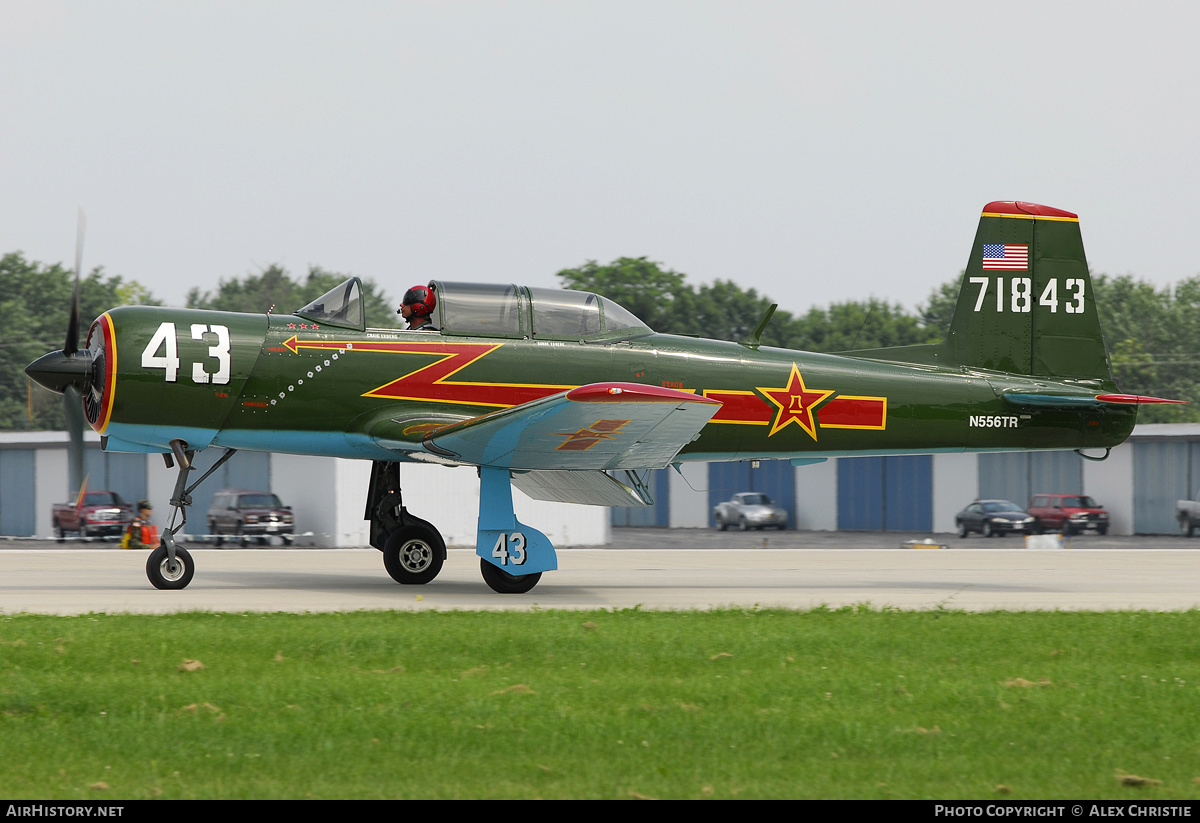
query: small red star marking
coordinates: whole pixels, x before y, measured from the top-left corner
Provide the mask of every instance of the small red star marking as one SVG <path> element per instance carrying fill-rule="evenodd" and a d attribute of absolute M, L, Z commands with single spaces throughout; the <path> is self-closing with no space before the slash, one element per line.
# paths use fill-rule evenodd
<path fill-rule="evenodd" d="M 789 424 L 794 422 L 816 441 L 817 438 L 813 410 L 831 395 L 835 390 L 808 390 L 796 364 L 793 363 L 787 387 L 771 388 L 756 387 L 759 392 L 778 408 L 768 436 L 772 436 Z"/>
<path fill-rule="evenodd" d="M 615 439 L 610 432 L 615 433 L 625 426 L 630 420 L 598 420 L 592 426 L 580 429 L 575 432 L 555 432 L 554 435 L 568 438 L 555 450 L 578 451 L 586 451 L 601 441 Z"/>

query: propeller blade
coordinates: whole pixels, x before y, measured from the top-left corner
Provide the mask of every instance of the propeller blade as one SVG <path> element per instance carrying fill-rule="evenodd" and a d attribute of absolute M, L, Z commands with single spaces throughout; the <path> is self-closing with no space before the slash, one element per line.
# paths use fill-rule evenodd
<path fill-rule="evenodd" d="M 82 489 L 84 468 L 83 437 L 84 415 L 80 391 L 71 385 L 67 385 L 63 391 L 64 410 L 69 438 L 69 469 L 71 489 L 73 492 Z"/>
<path fill-rule="evenodd" d="M 80 208 L 78 219 L 74 286 L 69 312 L 68 326 L 63 350 L 48 353 L 27 366 L 25 370 L 29 377 L 49 390 L 62 393 L 68 386 L 74 388 L 73 399 L 67 398 L 66 402 L 68 407 L 80 408 L 79 392 L 89 387 L 93 374 L 92 356 L 90 352 L 79 353 L 79 330 L 81 290 L 82 250 L 86 224 L 86 216 Z"/>
<path fill-rule="evenodd" d="M 68 356 L 73 356 L 78 350 L 81 277 L 83 243 L 86 227 L 86 216 L 81 208 L 78 213 L 74 287 L 71 305 L 66 339 L 62 352 Z"/>

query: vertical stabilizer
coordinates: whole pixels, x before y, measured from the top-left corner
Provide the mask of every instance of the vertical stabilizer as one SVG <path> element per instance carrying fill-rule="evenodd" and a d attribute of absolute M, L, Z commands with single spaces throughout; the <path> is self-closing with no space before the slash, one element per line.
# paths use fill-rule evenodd
<path fill-rule="evenodd" d="M 1115 389 L 1076 214 L 1028 202 L 996 201 L 984 207 L 947 336 L 941 343 L 852 351 L 845 354 L 872 359 L 990 370 L 1039 377 L 1103 381 L 1110 390 Z"/>
<path fill-rule="evenodd" d="M 1026 202 L 996 201 L 984 207 L 947 339 L 943 345 L 943 357 L 958 365 L 1043 377 L 1112 380 L 1111 368 L 1104 344 L 1092 284 L 1086 261 L 1077 214 Z"/>

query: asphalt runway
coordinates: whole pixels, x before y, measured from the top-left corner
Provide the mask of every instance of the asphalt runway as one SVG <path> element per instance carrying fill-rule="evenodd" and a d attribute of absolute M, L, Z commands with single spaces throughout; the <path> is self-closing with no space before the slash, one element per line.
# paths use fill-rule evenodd
<path fill-rule="evenodd" d="M 931 543 L 911 543 L 926 536 L 876 533 L 786 532 L 719 533 L 714 530 L 614 529 L 613 544 L 602 548 L 566 548 L 559 551 L 559 570 L 545 574 L 538 586 L 526 595 L 498 595 L 484 585 L 473 550 L 452 547 L 440 577 L 424 587 L 399 586 L 383 571 L 381 554 L 373 549 L 221 548 L 189 545 L 198 570 L 191 585 L 183 591 L 156 591 L 145 578 L 145 552 L 122 551 L 108 544 L 0 542 L 0 613 L 78 614 L 96 612 L 164 613 L 177 611 L 296 612 L 375 610 L 687 609 L 777 607 L 802 609 L 868 604 L 874 608 L 992 610 L 1182 610 L 1200 607 L 1200 540 L 1169 537 L 1075 537 L 1059 550 L 1026 549 L 1022 538 L 981 539 L 933 535 Z"/>

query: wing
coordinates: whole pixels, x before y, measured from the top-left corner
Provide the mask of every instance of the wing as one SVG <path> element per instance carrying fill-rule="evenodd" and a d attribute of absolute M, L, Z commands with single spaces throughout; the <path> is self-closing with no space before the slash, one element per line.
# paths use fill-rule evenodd
<path fill-rule="evenodd" d="M 426 437 L 423 443 L 432 453 L 469 463 L 523 470 L 589 470 L 665 468 L 721 407 L 721 403 L 686 392 L 638 384 L 598 382 L 442 428 Z"/>

